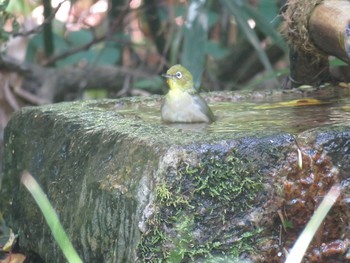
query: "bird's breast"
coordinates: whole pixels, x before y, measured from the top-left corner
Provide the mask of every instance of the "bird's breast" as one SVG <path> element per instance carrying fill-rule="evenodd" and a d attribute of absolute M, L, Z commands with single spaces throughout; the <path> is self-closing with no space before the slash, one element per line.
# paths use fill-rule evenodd
<path fill-rule="evenodd" d="M 192 95 L 186 92 L 175 90 L 170 90 L 166 97 L 163 105 L 161 111 L 162 120 L 165 122 L 185 122 L 189 123 L 194 122 L 192 123 L 199 122 L 210 122 L 210 120 L 205 113 L 205 109 L 202 109 L 203 105 L 199 104 L 197 99 L 196 101 L 194 97 L 199 95 Z"/>

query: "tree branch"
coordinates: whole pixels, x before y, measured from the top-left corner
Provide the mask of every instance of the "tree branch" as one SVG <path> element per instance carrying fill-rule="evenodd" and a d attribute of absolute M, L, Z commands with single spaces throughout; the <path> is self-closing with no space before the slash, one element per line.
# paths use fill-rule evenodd
<path fill-rule="evenodd" d="M 123 87 L 124 79 L 128 76 L 134 78 L 150 78 L 154 77 L 154 74 L 144 72 L 144 70 L 133 69 L 124 67 L 89 65 L 83 67 L 69 66 L 60 69 L 48 68 L 33 64 L 17 61 L 11 58 L 4 56 L 0 56 L 0 71 L 16 72 L 24 77 L 23 84 L 21 89 L 30 92 L 38 97 L 40 101 L 55 102 L 64 100 L 66 94 L 76 93 L 78 94 L 85 90 L 94 89 L 103 89 L 116 92 L 120 91 Z"/>
<path fill-rule="evenodd" d="M 31 30 L 22 32 L 13 33 L 12 35 L 14 38 L 17 37 L 27 37 L 31 35 L 40 33 L 42 30 L 45 24 L 49 24 L 54 18 L 56 14 L 64 2 L 68 1 L 66 0 L 61 1 L 58 5 L 54 10 L 49 17 L 45 19 L 43 23 L 36 27 Z"/>

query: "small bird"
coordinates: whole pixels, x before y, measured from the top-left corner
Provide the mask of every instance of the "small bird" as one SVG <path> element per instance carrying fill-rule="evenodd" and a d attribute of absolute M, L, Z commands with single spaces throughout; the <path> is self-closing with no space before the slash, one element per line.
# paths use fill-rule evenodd
<path fill-rule="evenodd" d="M 180 64 L 172 66 L 165 74 L 161 75 L 166 78 L 170 89 L 166 96 L 163 104 L 161 108 L 161 117 L 163 122 L 172 123 L 199 123 L 204 122 L 209 123 L 213 122 L 215 118 L 211 110 L 204 99 L 200 96 L 195 88 L 194 89 L 192 74 L 184 67 Z"/>

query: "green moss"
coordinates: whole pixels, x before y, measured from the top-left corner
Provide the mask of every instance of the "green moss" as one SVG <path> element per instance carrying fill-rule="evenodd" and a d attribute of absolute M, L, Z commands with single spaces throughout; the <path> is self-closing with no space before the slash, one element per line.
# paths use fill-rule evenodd
<path fill-rule="evenodd" d="M 255 251 L 254 240 L 257 235 L 258 234 L 262 232 L 262 229 L 259 228 L 252 231 L 247 232 L 243 233 L 232 248 L 231 253 L 234 258 L 238 258 L 242 252 L 253 252 Z"/>
<path fill-rule="evenodd" d="M 172 206 L 176 207 L 180 205 L 188 205 L 188 201 L 183 198 L 183 196 L 179 195 L 175 195 L 175 193 L 167 188 L 167 185 L 165 181 L 164 181 L 156 187 L 155 191 L 157 199 L 160 203 L 164 204 L 167 206 Z"/>
<path fill-rule="evenodd" d="M 140 245 L 140 261 L 155 262 L 161 259 L 165 262 L 182 262 L 193 261 L 197 259 L 208 260 L 217 255 L 226 255 L 230 258 L 235 257 L 246 251 L 250 251 L 254 249 L 251 241 L 254 235 L 258 234 L 260 230 L 247 232 L 235 229 L 233 218 L 251 208 L 263 186 L 259 173 L 250 160 L 238 156 L 235 151 L 225 156 L 219 154 L 207 153 L 198 164 L 192 164 L 187 161 L 181 161 L 175 170 L 168 171 L 161 182 L 155 188 L 156 198 L 155 202 L 156 210 L 153 218 L 149 219 L 148 223 L 149 231 L 142 236 L 142 241 Z"/>
<path fill-rule="evenodd" d="M 171 240 L 174 246 L 167 257 L 170 262 L 181 262 L 186 255 L 187 254 L 191 252 L 191 241 L 192 243 L 191 231 L 193 227 L 193 217 L 183 215 L 177 218 L 173 218 L 173 220 L 178 223 L 177 224 L 175 228 L 178 235 Z"/>
<path fill-rule="evenodd" d="M 251 203 L 255 199 L 256 195 L 262 188 L 262 184 L 260 179 L 257 175 L 253 176 L 251 175 L 253 168 L 252 163 L 245 159 L 236 157 L 232 155 L 230 155 L 222 161 L 219 157 L 206 160 L 200 164 L 201 169 L 197 173 L 193 174 L 194 178 L 195 193 L 213 199 L 221 205 L 227 207 L 226 211 L 235 211 L 242 212 L 251 207 Z"/>

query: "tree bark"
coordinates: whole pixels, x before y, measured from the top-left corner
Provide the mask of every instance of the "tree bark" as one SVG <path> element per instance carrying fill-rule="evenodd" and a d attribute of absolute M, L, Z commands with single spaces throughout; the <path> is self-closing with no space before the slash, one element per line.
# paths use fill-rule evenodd
<path fill-rule="evenodd" d="M 23 77 L 23 83 L 21 88 L 26 91 L 29 91 L 48 103 L 62 101 L 67 93 L 77 93 L 91 89 L 104 89 L 110 91 L 118 92 L 122 89 L 124 80 L 126 76 L 149 78 L 154 76 L 137 69 L 132 69 L 124 67 L 108 66 L 95 66 L 87 65 L 82 67 L 72 66 L 68 66 L 64 68 L 51 68 L 43 67 L 39 65 L 21 62 L 5 56 L 0 56 L 0 71 L 15 72 Z"/>
<path fill-rule="evenodd" d="M 317 6 L 312 13 L 309 22 L 309 33 L 313 42 L 322 50 L 328 54 L 335 56 L 349 64 L 350 64 L 350 54 L 348 54 L 346 47 L 347 47 L 346 42 L 350 37 L 347 33 L 347 29 L 349 28 L 350 20 L 350 1 L 330 1 L 328 0 Z"/>
<path fill-rule="evenodd" d="M 286 33 L 290 47 L 291 78 L 292 86 L 299 86 L 303 84 L 316 85 L 333 80 L 330 73 L 328 58 L 330 56 L 335 56 L 350 65 L 350 50 L 349 46 L 350 32 L 350 2 L 343 0 L 336 1 L 332 0 L 315 0 L 309 1 L 289 0 L 288 7 L 284 15 L 287 25 L 287 31 Z"/>

